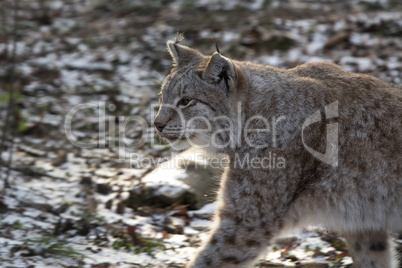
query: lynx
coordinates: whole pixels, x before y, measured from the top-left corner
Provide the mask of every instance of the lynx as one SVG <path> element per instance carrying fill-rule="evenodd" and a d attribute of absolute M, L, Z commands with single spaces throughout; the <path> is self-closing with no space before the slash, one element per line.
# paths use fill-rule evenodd
<path fill-rule="evenodd" d="M 183 150 L 190 146 L 200 146 L 210 153 L 225 154 L 230 160 L 221 182 L 218 194 L 218 207 L 210 236 L 188 267 L 251 267 L 275 236 L 284 230 L 312 225 L 324 227 L 345 237 L 355 267 L 366 268 L 397 267 L 397 260 L 389 234 L 402 229 L 402 87 L 371 76 L 349 72 L 334 64 L 324 63 L 306 63 L 291 69 L 285 69 L 230 59 L 216 52 L 211 56 L 206 56 L 193 49 L 173 41 L 168 41 L 167 46 L 173 60 L 172 70 L 162 83 L 160 108 L 154 122 L 158 134 L 170 142 L 175 149 Z M 263 165 L 269 154 L 283 160 L 281 165 Z"/>

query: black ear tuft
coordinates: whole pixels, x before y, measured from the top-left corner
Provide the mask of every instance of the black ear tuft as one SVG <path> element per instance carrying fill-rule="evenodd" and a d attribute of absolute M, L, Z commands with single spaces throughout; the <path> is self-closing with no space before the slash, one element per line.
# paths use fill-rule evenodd
<path fill-rule="evenodd" d="M 213 34 L 211 34 L 215 44 L 216 49 L 216 53 L 217 51 L 220 55 L 220 51 L 218 45 L 218 41 L 217 40 Z"/>
<path fill-rule="evenodd" d="M 167 41 L 167 47 L 169 52 L 172 57 L 174 66 L 184 66 L 192 62 L 196 62 L 202 59 L 203 55 L 199 52 L 186 46 L 184 46 L 177 43 L 181 41 L 179 37 L 174 41 Z"/>
<path fill-rule="evenodd" d="M 220 55 L 220 51 L 218 46 L 218 42 L 216 40 L 215 44 L 216 48 L 216 50 Z"/>
<path fill-rule="evenodd" d="M 177 32 L 176 35 L 175 44 L 177 44 L 181 42 L 184 38 L 184 34 L 182 33 Z"/>

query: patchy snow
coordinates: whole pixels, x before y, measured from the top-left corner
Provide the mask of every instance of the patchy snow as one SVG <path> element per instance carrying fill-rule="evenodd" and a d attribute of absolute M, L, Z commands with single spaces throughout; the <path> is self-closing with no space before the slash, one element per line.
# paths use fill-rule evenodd
<path fill-rule="evenodd" d="M 347 65 L 357 65 L 358 70 L 362 71 L 371 70 L 376 67 L 373 64 L 371 59 L 369 58 L 347 56 L 343 56 L 345 57 L 341 58 L 340 63 L 341 66 L 345 66 L 346 69 L 347 67 Z"/>
<path fill-rule="evenodd" d="M 293 67 L 304 62 L 321 61 L 340 63 L 345 69 L 371 74 L 391 82 L 401 84 L 402 63 L 400 29 L 402 25 L 402 12 L 388 8 L 388 1 L 354 0 L 347 13 L 335 2 L 272 1 L 265 6 L 267 1 L 260 0 L 244 1 L 198 0 L 191 3 L 184 0 L 176 0 L 163 7 L 167 12 L 159 13 L 163 1 L 132 0 L 123 7 L 107 4 L 103 6 L 102 1 L 71 1 L 51 0 L 46 2 L 50 16 L 49 22 L 43 23 L 36 15 L 41 8 L 37 1 L 22 1 L 26 8 L 20 12 L 22 29 L 16 47 L 17 63 L 16 68 L 22 93 L 18 100 L 19 116 L 26 119 L 24 134 L 15 139 L 13 162 L 10 178 L 10 188 L 0 194 L 0 205 L 7 208 L 0 215 L 0 266 L 15 267 L 56 267 L 100 265 L 107 262 L 114 267 L 148 266 L 153 267 L 179 266 L 186 264 L 196 251 L 200 241 L 208 237 L 207 231 L 212 225 L 211 216 L 216 208 L 216 203 L 210 203 L 197 210 L 190 210 L 182 204 L 174 204 L 170 207 L 144 206 L 133 209 L 125 205 L 133 188 L 146 184 L 163 195 L 170 197 L 178 196 L 190 187 L 185 181 L 187 175 L 182 168 L 165 168 L 150 172 L 158 159 L 167 157 L 166 145 L 154 146 L 148 143 L 139 148 L 77 148 L 65 138 L 64 119 L 68 111 L 77 104 L 101 102 L 116 108 L 107 112 L 106 116 L 142 115 L 149 124 L 152 120 L 147 104 L 157 101 L 158 82 L 168 73 L 171 62 L 166 52 L 165 40 L 174 38 L 177 30 L 190 37 L 183 42 L 204 50 L 213 36 L 218 40 L 222 55 L 287 68 Z M 297 265 L 288 257 L 292 255 L 302 262 L 321 261 L 343 251 L 338 251 L 329 243 L 323 240 L 323 232 L 307 229 L 282 236 L 293 241 L 288 245 L 276 244 L 268 248 L 264 260 L 288 266 Z M 63 241 L 86 256 L 77 259 L 59 256 L 26 256 L 30 249 L 20 247 L 29 240 L 55 234 L 53 238 Z M 119 132 L 117 123 L 105 133 L 99 133 L 97 111 L 78 111 L 72 130 L 76 137 L 85 142 L 114 140 L 113 131 Z M 113 249 L 113 243 L 129 238 L 127 227 L 134 228 L 134 233 L 147 241 L 163 244 L 164 248 L 153 248 L 151 252 L 134 254 L 134 249 Z M 218 19 L 211 16 L 193 25 L 175 25 L 192 4 L 199 12 L 216 11 L 220 14 Z M 138 169 L 131 168 L 128 156 L 134 152 L 155 161 L 151 166 Z M 326 43 L 338 32 L 348 32 L 347 37 L 327 49 Z M 11 52 L 12 46 L 0 40 L 0 59 L 5 59 L 5 51 Z M 272 35 L 291 43 L 287 49 L 282 43 L 273 44 Z M 252 43 L 247 46 L 241 43 L 250 32 L 254 34 Z M 366 4 L 381 6 L 385 8 L 366 12 Z M 9 62 L 3 60 L 4 66 L 0 72 L 0 76 L 6 75 Z M 353 261 L 346 255 L 339 264 L 343 267 Z M 225 13 L 239 21 L 239 25 L 226 25 L 230 18 Z M 251 10 L 249 15 L 230 14 L 231 9 L 235 12 Z M 35 243 L 30 246 L 35 249 L 45 249 L 45 244 Z M 1 151 L 1 159 L 8 160 L 9 152 Z M 202 166 L 206 160 L 191 159 Z M 144 14 L 130 14 L 143 8 Z M 192 18 L 197 19 L 197 12 L 189 12 Z M 0 167 L 0 175 L 5 175 L 5 169 Z M 5 182 L 0 179 L 0 190 Z M 305 11 L 315 15 L 304 16 Z"/>
<path fill-rule="evenodd" d="M 41 220 L 36 220 L 30 217 L 24 217 L 18 214 L 10 214 L 3 218 L 1 219 L 0 224 L 7 224 L 12 225 L 18 223 L 22 224 L 23 227 L 28 229 L 32 229 L 36 227 L 38 227 L 44 230 L 48 230 L 52 228 L 54 223 L 48 223 Z"/>
<path fill-rule="evenodd" d="M 166 196 L 170 198 L 175 198 L 179 196 L 189 189 L 189 186 L 181 180 L 186 179 L 187 176 L 184 170 L 178 169 L 174 167 L 172 168 L 160 169 L 149 174 L 142 179 L 142 182 L 146 184 L 148 187 L 156 189 L 158 194 Z"/>
<path fill-rule="evenodd" d="M 213 203 L 209 203 L 205 205 L 201 208 L 199 210 L 189 211 L 188 214 L 190 217 L 207 218 L 211 217 L 215 212 L 216 210 L 216 204 L 215 202 Z"/>

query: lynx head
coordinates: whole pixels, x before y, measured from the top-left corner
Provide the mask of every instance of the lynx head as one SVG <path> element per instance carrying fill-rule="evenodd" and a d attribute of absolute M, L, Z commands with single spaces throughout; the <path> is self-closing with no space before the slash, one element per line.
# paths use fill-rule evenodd
<path fill-rule="evenodd" d="M 195 50 L 172 41 L 167 41 L 168 50 L 173 60 L 173 66 L 171 72 L 163 81 L 160 96 L 160 109 L 153 123 L 159 135 L 169 141 L 173 148 L 177 150 L 182 150 L 192 146 L 196 146 L 210 150 L 216 151 L 217 147 L 222 146 L 230 140 L 229 128 L 233 126 L 230 121 L 234 116 L 233 109 L 236 105 L 235 97 L 237 74 L 237 68 L 235 63 L 217 52 L 210 56 L 205 56 Z"/>

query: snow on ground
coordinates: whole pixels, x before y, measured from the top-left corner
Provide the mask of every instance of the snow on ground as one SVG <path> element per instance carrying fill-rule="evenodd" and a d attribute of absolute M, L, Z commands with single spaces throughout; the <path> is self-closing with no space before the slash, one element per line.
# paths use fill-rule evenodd
<path fill-rule="evenodd" d="M 175 38 L 177 30 L 183 31 L 186 38 L 183 42 L 208 54 L 214 51 L 214 38 L 218 40 L 221 52 L 231 57 L 288 68 L 310 61 L 334 62 L 351 71 L 370 74 L 394 83 L 402 84 L 402 7 L 395 1 L 354 0 L 350 1 L 229 1 L 206 0 L 189 1 L 175 0 L 166 5 L 165 1 L 124 0 L 117 3 L 105 1 L 53 0 L 45 1 L 45 9 L 36 1 L 20 1 L 20 31 L 15 51 L 18 86 L 20 93 L 16 97 L 18 105 L 18 134 L 15 141 L 10 178 L 10 188 L 0 192 L 0 267 L 183 267 L 196 251 L 202 240 L 206 238 L 215 206 L 212 202 L 197 210 L 190 209 L 181 203 L 166 205 L 128 205 L 133 188 L 140 189 L 146 184 L 145 178 L 161 160 L 171 158 L 167 144 L 156 144 L 152 132 L 153 105 L 157 108 L 160 82 L 168 72 L 171 62 L 165 46 L 166 40 Z M 322 262 L 323 267 L 344 267 L 351 263 L 342 238 L 317 227 L 280 236 L 260 260 L 259 268 L 271 265 L 295 266 L 301 263 Z M 12 45 L 0 38 L 0 78 L 7 78 L 10 64 L 5 51 L 12 52 Z M 174 194 L 188 187 L 175 180 L 177 185 L 165 183 L 180 175 L 173 169 L 172 175 L 164 174 L 162 191 Z M 127 123 L 124 132 L 118 122 L 134 115 L 144 118 L 148 128 L 143 130 L 139 125 Z M 11 9 L 14 1 L 6 0 L 5 4 L 8 30 L 12 24 Z M 0 82 L 0 107 L 5 108 L 7 84 Z M 137 156 L 149 159 L 149 166 L 135 167 L 132 160 Z M 66 120 L 74 107 L 79 110 L 73 115 L 72 126 L 66 125 Z M 0 190 L 3 186 L 6 168 L 0 166 Z M 1 150 L 1 160 L 8 161 L 10 154 Z M 121 143 L 121 134 L 131 142 L 130 146 Z M 85 148 L 78 148 L 71 137 L 76 138 Z M 0 115 L 3 125 L 5 113 L 2 108 Z M 145 143 L 139 143 L 141 137 L 146 137 Z"/>

